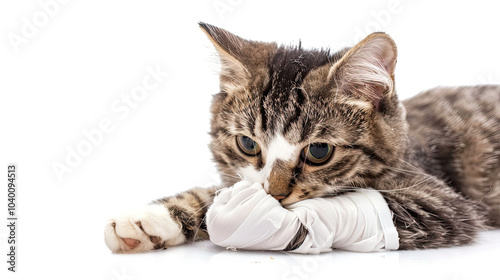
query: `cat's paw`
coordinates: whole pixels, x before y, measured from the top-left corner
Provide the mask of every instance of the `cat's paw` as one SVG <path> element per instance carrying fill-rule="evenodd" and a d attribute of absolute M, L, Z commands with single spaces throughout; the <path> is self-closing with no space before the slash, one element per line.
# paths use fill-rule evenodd
<path fill-rule="evenodd" d="M 148 205 L 143 208 L 123 213 L 109 220 L 105 227 L 105 243 L 112 252 L 119 253 L 134 253 L 141 252 L 173 246 L 184 243 L 185 239 L 184 235 L 181 230 L 181 225 L 175 220 L 171 216 L 167 208 L 162 205 Z"/>

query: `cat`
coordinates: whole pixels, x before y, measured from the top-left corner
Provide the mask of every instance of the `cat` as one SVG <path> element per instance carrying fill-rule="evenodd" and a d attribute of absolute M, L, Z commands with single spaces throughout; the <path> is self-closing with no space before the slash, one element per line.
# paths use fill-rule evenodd
<path fill-rule="evenodd" d="M 391 37 L 384 33 L 373 33 L 353 47 L 332 53 L 326 49 L 306 50 L 299 46 L 286 46 L 243 39 L 223 29 L 201 22 L 201 28 L 216 48 L 221 62 L 220 93 L 214 95 L 211 107 L 211 151 L 223 182 L 221 186 L 209 188 L 195 188 L 175 196 L 158 199 L 142 209 L 111 219 L 105 227 L 105 242 L 113 252 L 132 253 L 168 247 L 208 238 L 204 217 L 218 189 L 228 187 L 241 180 L 262 183 L 266 191 L 277 199 L 283 207 L 307 199 L 341 195 L 357 188 L 375 188 L 382 194 L 393 214 L 393 220 L 400 238 L 400 250 L 456 246 L 472 242 L 479 231 L 500 226 L 500 86 L 490 85 L 434 88 L 400 103 L 396 93 L 394 72 L 397 58 L 397 48 Z M 303 226 L 285 250 L 298 249 L 308 232 Z"/>

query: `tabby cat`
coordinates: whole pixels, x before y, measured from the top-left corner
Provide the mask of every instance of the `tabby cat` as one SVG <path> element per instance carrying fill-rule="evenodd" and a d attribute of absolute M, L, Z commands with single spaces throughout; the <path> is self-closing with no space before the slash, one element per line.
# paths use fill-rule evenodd
<path fill-rule="evenodd" d="M 195 188 L 175 196 L 158 199 L 142 209 L 110 220 L 105 229 L 106 244 L 114 252 L 130 253 L 162 248 L 208 238 L 204 216 L 214 197 L 216 189 L 230 186 L 242 179 L 263 184 L 266 191 L 280 201 L 283 207 L 310 198 L 336 196 L 357 188 L 375 188 L 383 195 L 393 214 L 393 220 L 399 234 L 401 249 L 433 248 L 466 244 L 472 242 L 478 231 L 500 225 L 500 86 L 440 87 L 422 93 L 404 102 L 399 101 L 395 91 L 394 76 L 397 54 L 396 46 L 391 37 L 383 33 L 373 33 L 356 45 L 333 53 L 328 50 L 306 50 L 299 46 L 292 47 L 243 39 L 215 26 L 199 23 L 215 47 L 221 59 L 220 92 L 214 96 L 211 108 L 211 149 L 223 182 L 221 186 L 210 188 Z M 308 233 L 306 228 L 301 228 L 286 250 L 296 249 Z"/>

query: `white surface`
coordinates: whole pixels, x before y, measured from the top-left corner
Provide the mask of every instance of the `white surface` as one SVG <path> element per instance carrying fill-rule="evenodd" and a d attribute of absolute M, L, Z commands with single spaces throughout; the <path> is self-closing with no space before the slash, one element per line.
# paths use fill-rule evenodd
<path fill-rule="evenodd" d="M 26 1 L 1 1 L 0 7 L 0 152 L 0 188 L 5 189 L 6 163 L 17 162 L 19 167 L 19 252 L 19 273 L 14 276 L 6 273 L 6 263 L 0 265 L 1 279 L 130 279 L 163 279 L 193 274 L 256 279 L 272 276 L 294 279 L 286 272 L 305 268 L 311 271 L 294 278 L 313 279 L 322 275 L 338 279 L 358 275 L 413 279 L 477 279 L 498 278 L 500 231 L 485 232 L 477 245 L 451 249 L 373 254 L 337 252 L 324 255 L 316 262 L 309 257 L 276 253 L 226 252 L 206 242 L 137 256 L 110 254 L 103 241 L 103 224 L 113 213 L 147 203 L 154 198 L 217 182 L 207 145 L 208 117 L 210 98 L 219 89 L 210 42 L 195 24 L 200 20 L 226 28 L 246 38 L 297 43 L 300 37 L 304 46 L 339 46 L 357 41 L 362 30 L 374 31 L 377 24 L 394 38 L 400 50 L 396 75 L 398 93 L 405 98 L 432 86 L 486 83 L 500 83 L 499 7 L 492 1 L 400 1 L 396 9 L 389 4 L 395 1 L 285 1 L 281 2 L 233 0 L 185 1 L 68 1 L 16 53 L 8 38 L 9 34 L 22 32 L 24 17 L 30 20 L 42 10 L 37 0 Z M 69 148 L 74 149 L 86 139 L 82 130 L 95 131 L 104 120 L 102 127 L 107 131 L 87 155 L 59 181 L 52 168 L 53 162 L 65 163 Z M 147 68 L 157 67 L 170 74 L 149 91 L 143 100 L 133 102 L 132 108 L 124 102 L 149 74 Z M 5 256 L 7 228 L 0 225 L 0 255 Z M 6 191 L 0 191 L 0 214 L 6 210 Z M 215 11 L 214 4 L 231 3 L 225 13 Z"/>
<path fill-rule="evenodd" d="M 334 248 L 357 252 L 370 252 L 386 250 L 397 250 L 399 246 L 398 234 L 393 223 L 392 214 L 386 202 L 380 193 L 376 190 L 360 189 L 354 192 L 331 198 L 319 198 L 304 200 L 283 208 L 278 201 L 266 192 L 261 184 L 241 181 L 231 187 L 220 190 L 214 200 L 206 215 L 207 230 L 213 243 L 222 247 L 249 250 L 264 250 L 283 251 L 296 235 L 301 225 L 307 228 L 308 233 L 301 245 L 291 253 L 315 254 L 329 252 Z"/>
<path fill-rule="evenodd" d="M 184 279 L 196 279 L 208 276 L 213 279 L 324 279 L 368 279 L 498 279 L 498 260 L 500 256 L 500 230 L 483 232 L 476 245 L 444 249 L 416 251 L 399 251 L 368 253 L 356 253 L 339 250 L 318 255 L 304 255 L 284 252 L 228 251 L 207 241 L 152 252 L 133 255 L 111 255 L 99 236 L 94 238 L 92 228 L 83 232 L 91 237 L 84 241 L 75 240 L 75 247 L 65 246 L 70 239 L 66 237 L 60 238 L 63 244 L 54 241 L 45 246 L 57 248 L 52 250 L 48 249 L 44 252 L 30 252 L 23 249 L 25 261 L 21 266 L 20 277 L 7 279 L 35 279 L 42 275 L 56 279 L 135 279 Z M 36 258 L 29 263 L 26 261 Z"/>

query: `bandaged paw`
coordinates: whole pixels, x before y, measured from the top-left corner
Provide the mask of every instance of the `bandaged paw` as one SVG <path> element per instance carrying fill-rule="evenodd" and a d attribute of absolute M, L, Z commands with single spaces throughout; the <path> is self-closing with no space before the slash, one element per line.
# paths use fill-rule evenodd
<path fill-rule="evenodd" d="M 302 224 L 309 232 L 300 247 L 292 252 L 305 253 L 317 253 L 329 251 L 336 248 L 353 251 L 364 252 L 387 250 L 396 250 L 399 246 L 398 235 L 393 223 L 391 213 L 384 199 L 378 191 L 372 190 L 360 189 L 354 192 L 330 198 L 319 198 L 304 200 L 283 208 L 279 202 L 271 196 L 267 194 L 261 185 L 242 181 L 229 188 L 223 189 L 215 198 L 213 204 L 207 213 L 206 218 L 207 227 L 211 241 L 220 246 L 251 250 L 284 250 L 297 233 Z"/>

